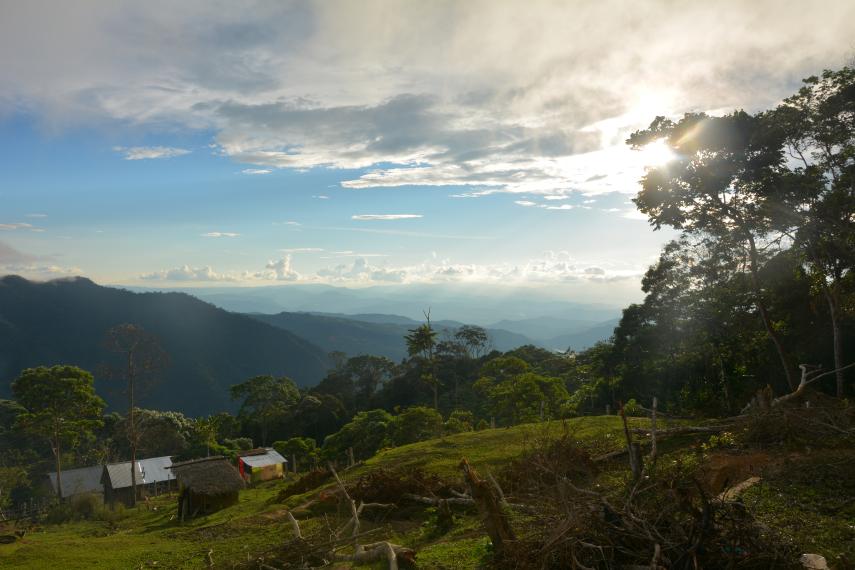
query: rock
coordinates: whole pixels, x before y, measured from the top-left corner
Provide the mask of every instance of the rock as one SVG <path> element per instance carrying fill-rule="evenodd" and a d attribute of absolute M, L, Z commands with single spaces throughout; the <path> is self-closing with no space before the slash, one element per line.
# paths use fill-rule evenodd
<path fill-rule="evenodd" d="M 817 554 L 804 554 L 800 556 L 800 561 L 804 568 L 812 570 L 829 570 L 826 559 L 822 556 Z"/>

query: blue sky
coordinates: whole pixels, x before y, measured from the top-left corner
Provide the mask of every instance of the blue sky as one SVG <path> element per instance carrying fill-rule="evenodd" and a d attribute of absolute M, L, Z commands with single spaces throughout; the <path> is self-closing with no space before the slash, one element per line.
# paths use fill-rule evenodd
<path fill-rule="evenodd" d="M 464 3 L 365 2 L 359 3 L 254 3 L 243 7 L 187 2 L 178 9 L 162 3 L 0 3 L 0 266 L 0 271 L 41 279 L 79 274 L 106 283 L 167 287 L 325 283 L 347 286 L 459 282 L 546 287 L 576 299 L 620 303 L 639 297 L 638 280 L 670 234 L 652 232 L 629 203 L 644 166 L 670 159 L 659 148 L 630 152 L 622 140 L 659 114 L 765 108 L 797 88 L 799 78 L 852 58 L 851 24 L 855 11 L 851 2 L 818 2 L 815 10 L 797 15 L 774 2 L 686 3 L 675 13 L 667 2 L 650 4 L 534 2 L 529 6 L 476 1 Z M 814 38 L 814 18 L 826 32 Z"/>

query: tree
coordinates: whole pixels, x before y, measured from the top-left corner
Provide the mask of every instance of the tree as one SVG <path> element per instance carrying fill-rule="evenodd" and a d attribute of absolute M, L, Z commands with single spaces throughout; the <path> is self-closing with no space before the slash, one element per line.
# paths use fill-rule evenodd
<path fill-rule="evenodd" d="M 530 371 L 527 363 L 516 357 L 498 357 L 485 364 L 482 368 L 482 377 L 475 383 L 475 388 L 486 396 L 491 414 L 503 420 L 510 425 L 544 419 L 559 417 L 563 407 L 569 401 L 569 395 L 563 381 L 559 378 L 540 375 Z"/>
<path fill-rule="evenodd" d="M 352 448 L 356 459 L 366 459 L 372 456 L 383 446 L 387 444 L 394 424 L 394 417 L 385 411 L 377 409 L 357 413 L 350 422 L 343 426 L 341 430 L 324 438 L 323 450 L 326 457 L 331 458 L 347 453 L 348 448 Z"/>
<path fill-rule="evenodd" d="M 490 342 L 489 336 L 484 328 L 472 325 L 464 325 L 455 332 L 454 337 L 466 350 L 469 358 L 477 358 L 483 355 L 488 349 Z"/>
<path fill-rule="evenodd" d="M 112 376 L 124 379 L 126 386 L 126 393 L 128 398 L 127 435 L 130 446 L 130 463 L 132 490 L 132 504 L 136 503 L 137 497 L 136 464 L 137 450 L 140 436 L 136 416 L 137 397 L 139 391 L 144 391 L 156 381 L 158 376 L 168 365 L 169 359 L 167 354 L 160 344 L 156 336 L 145 331 L 141 326 L 132 324 L 120 324 L 107 331 L 105 342 L 107 349 L 121 356 L 122 364 L 109 370 Z"/>
<path fill-rule="evenodd" d="M 243 421 L 256 423 L 260 427 L 262 445 L 266 445 L 269 429 L 275 422 L 285 420 L 292 409 L 301 399 L 300 392 L 293 380 L 287 377 L 276 378 L 267 374 L 251 378 L 230 388 L 232 400 L 242 400 L 239 412 L 239 416 Z"/>
<path fill-rule="evenodd" d="M 60 365 L 56 366 L 25 369 L 12 384 L 12 391 L 17 401 L 26 411 L 18 415 L 18 425 L 28 432 L 48 440 L 55 459 L 58 493 L 62 498 L 62 451 L 65 444 L 73 446 L 83 438 L 92 435 L 93 430 L 102 425 L 101 416 L 105 403 L 95 392 L 93 375 L 77 367 Z"/>
<path fill-rule="evenodd" d="M 841 290 L 844 281 L 855 264 L 855 68 L 847 67 L 837 71 L 826 70 L 821 76 L 807 78 L 799 92 L 788 98 L 778 107 L 764 116 L 772 128 L 782 132 L 787 153 L 791 158 L 785 182 L 788 190 L 786 204 L 779 212 L 778 220 L 803 256 L 828 307 L 832 331 L 837 397 L 843 397 L 844 387 Z"/>
<path fill-rule="evenodd" d="M 302 458 L 308 460 L 316 457 L 317 444 L 314 439 L 303 437 L 295 437 L 284 441 L 277 441 L 273 443 L 274 449 L 286 458 L 290 459 L 292 463 L 292 469 L 294 473 L 298 473 L 298 458 Z"/>
<path fill-rule="evenodd" d="M 423 381 L 430 386 L 433 392 L 433 399 L 434 409 L 438 410 L 438 398 L 439 382 L 436 374 L 434 354 L 436 343 L 437 332 L 432 327 L 430 321 L 430 310 L 425 313 L 426 322 L 414 329 L 409 330 L 409 334 L 405 336 L 408 352 L 411 357 L 420 358 L 423 363 L 427 365 L 427 371 L 423 370 L 421 376 Z"/>
<path fill-rule="evenodd" d="M 443 434 L 443 418 L 437 410 L 423 406 L 415 406 L 403 410 L 399 415 L 395 417 L 392 437 L 395 445 L 403 445 L 437 437 Z"/>
<path fill-rule="evenodd" d="M 677 159 L 661 166 L 648 169 L 641 181 L 642 188 L 634 201 L 656 229 L 666 225 L 693 235 L 703 234 L 739 245 L 743 252 L 750 279 L 754 302 L 769 338 L 773 343 L 789 386 L 795 388 L 794 368 L 767 305 L 767 297 L 760 271 L 765 260 L 764 251 L 781 243 L 782 233 L 778 231 L 774 222 L 774 212 L 780 207 L 781 199 L 779 182 L 784 159 L 781 134 L 769 128 L 761 117 L 739 111 L 720 117 L 712 117 L 705 114 L 687 114 L 677 122 L 658 116 L 647 129 L 632 134 L 627 142 L 636 150 L 661 139 L 674 151 Z"/>

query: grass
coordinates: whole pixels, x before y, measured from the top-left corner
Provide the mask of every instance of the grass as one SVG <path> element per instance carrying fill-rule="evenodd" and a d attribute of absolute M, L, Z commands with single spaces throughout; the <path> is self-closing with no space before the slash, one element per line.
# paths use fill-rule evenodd
<path fill-rule="evenodd" d="M 43 526 L 27 535 L 24 540 L 10 545 L 0 545 L 0 568 L 44 568 L 47 563 L 68 570 L 87 568 L 120 568 L 157 567 L 180 568 L 200 568 L 209 548 L 214 548 L 213 558 L 218 565 L 246 562 L 248 553 L 253 557 L 290 536 L 290 529 L 278 513 L 285 505 L 272 504 L 271 500 L 286 483 L 273 482 L 241 492 L 239 504 L 184 524 L 169 519 L 175 512 L 175 498 L 164 497 L 154 500 L 157 511 L 148 511 L 142 507 L 131 510 L 126 518 L 114 524 L 97 521 L 85 521 Z M 521 454 L 539 438 L 560 436 L 565 431 L 599 451 L 608 451 L 623 445 L 620 419 L 613 416 L 585 418 L 464 433 L 383 451 L 360 467 L 347 472 L 346 478 L 351 479 L 378 467 L 419 467 L 448 479 L 459 479 L 458 462 L 465 456 L 480 470 L 492 469 Z M 486 545 L 483 535 L 473 536 L 477 526 L 472 518 L 461 527 L 469 529 L 469 534 L 446 536 L 430 542 L 417 533 L 409 533 L 399 538 L 424 546 L 419 553 L 420 566 L 425 568 L 476 567 Z M 318 492 L 312 491 L 288 500 L 289 506 L 295 506 Z M 303 525 L 311 525 L 316 521 L 306 520 Z"/>
<path fill-rule="evenodd" d="M 291 537 L 290 527 L 283 517 L 285 508 L 294 508 L 313 498 L 329 483 L 280 504 L 273 499 L 288 482 L 267 483 L 241 493 L 239 504 L 182 525 L 171 519 L 175 511 L 175 497 L 162 497 L 154 500 L 157 510 L 134 509 L 116 523 L 86 521 L 40 527 L 15 544 L 0 546 L 0 568 L 44 568 L 50 565 L 68 570 L 96 568 L 204 568 L 206 552 L 212 548 L 216 567 L 252 568 L 255 564 L 247 562 Z M 788 537 L 804 551 L 824 553 L 831 560 L 851 562 L 855 555 L 855 506 L 850 502 L 840 511 L 841 497 L 855 497 L 854 479 L 847 479 L 855 460 L 842 466 L 835 451 L 823 459 L 815 454 L 769 478 L 746 494 L 745 501 L 763 522 Z M 420 469 L 453 482 L 460 482 L 459 463 L 464 456 L 482 473 L 498 470 L 505 463 L 536 447 L 540 441 L 568 434 L 596 456 L 625 446 L 620 418 L 606 415 L 458 434 L 387 450 L 342 475 L 350 481 L 377 468 Z M 429 509 L 409 508 L 390 519 L 373 524 L 366 520 L 365 527 L 385 526 L 393 541 L 417 549 L 419 568 L 467 570 L 486 566 L 491 550 L 475 513 L 460 513 L 452 530 L 439 537 L 430 526 Z M 697 445 L 674 437 L 661 448 L 663 467 L 672 452 L 694 457 Z M 297 513 L 305 532 L 324 532 L 327 522 L 322 513 L 313 509 Z M 609 487 L 610 476 L 618 486 L 626 473 L 619 469 L 603 473 L 598 481 Z M 648 427 L 647 419 L 631 419 L 633 427 Z M 330 525 L 336 527 L 335 512 L 327 511 Z M 385 568 L 381 563 L 364 568 Z"/>

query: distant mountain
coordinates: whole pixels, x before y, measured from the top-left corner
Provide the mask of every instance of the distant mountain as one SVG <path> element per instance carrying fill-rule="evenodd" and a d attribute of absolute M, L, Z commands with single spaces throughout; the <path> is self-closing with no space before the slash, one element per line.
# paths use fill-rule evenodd
<path fill-rule="evenodd" d="M 371 354 L 386 357 L 398 362 L 407 355 L 404 337 L 408 331 L 422 323 L 416 320 L 396 315 L 367 314 L 357 315 L 282 312 L 274 315 L 260 314 L 252 314 L 246 315 L 266 323 L 286 330 L 305 339 L 329 352 L 340 351 L 352 356 L 363 354 Z M 507 351 L 533 342 L 525 336 L 503 330 L 487 329 L 493 346 L 496 350 Z M 453 321 L 437 321 L 432 323 L 441 335 L 452 334 L 464 323 Z"/>
<path fill-rule="evenodd" d="M 596 325 L 587 329 L 581 331 L 561 335 L 542 341 L 542 345 L 547 348 L 564 351 L 570 349 L 578 352 L 592 346 L 598 342 L 605 340 L 611 337 L 620 320 L 621 319 L 613 319 Z"/>
<path fill-rule="evenodd" d="M 157 336 L 172 360 L 162 380 L 140 397 L 140 406 L 177 410 L 193 415 L 234 408 L 228 393 L 229 386 L 258 374 L 288 375 L 301 385 L 313 385 L 324 376 L 328 367 L 327 352 L 289 332 L 243 315 L 231 313 L 183 293 L 139 293 L 99 286 L 87 279 L 80 278 L 37 283 L 14 276 L 0 277 L 0 397 L 9 396 L 11 381 L 26 367 L 64 363 L 77 365 L 94 372 L 112 356 L 103 346 L 104 334 L 113 325 L 134 322 Z M 124 409 L 124 398 L 119 383 L 112 385 L 96 376 L 96 388 L 115 409 Z"/>
<path fill-rule="evenodd" d="M 575 321 L 585 321 L 592 325 L 620 316 L 621 306 L 568 301 L 565 294 L 554 291 L 523 287 L 487 287 L 469 284 L 422 284 L 390 285 L 355 288 L 338 287 L 322 284 L 290 284 L 279 286 L 249 287 L 212 287 L 185 289 L 184 291 L 228 310 L 245 313 L 319 312 L 362 316 L 367 322 L 378 315 L 398 315 L 417 321 L 423 318 L 423 311 L 429 309 L 435 321 L 450 320 L 492 327 L 498 321 L 505 319 L 513 321 L 542 317 L 550 317 Z"/>
<path fill-rule="evenodd" d="M 536 341 L 546 341 L 557 336 L 581 332 L 597 325 L 601 321 L 562 318 L 549 316 L 515 320 L 501 320 L 489 326 L 515 332 L 529 337 Z"/>

